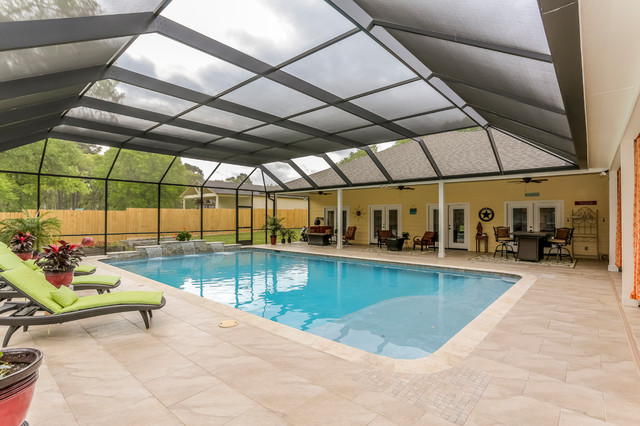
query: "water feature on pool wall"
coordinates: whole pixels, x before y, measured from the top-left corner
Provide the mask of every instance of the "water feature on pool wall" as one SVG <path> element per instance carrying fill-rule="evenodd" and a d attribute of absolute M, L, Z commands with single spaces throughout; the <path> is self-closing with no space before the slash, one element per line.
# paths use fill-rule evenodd
<path fill-rule="evenodd" d="M 160 245 L 156 245 L 140 246 L 136 247 L 136 251 L 128 251 L 117 253 L 109 253 L 108 258 L 116 260 L 147 258 L 154 258 L 176 256 L 190 255 L 223 251 L 232 251 L 239 250 L 241 246 L 238 244 L 225 244 L 221 242 L 208 242 L 204 240 L 176 241 L 173 240 L 169 241 L 162 241 Z"/>

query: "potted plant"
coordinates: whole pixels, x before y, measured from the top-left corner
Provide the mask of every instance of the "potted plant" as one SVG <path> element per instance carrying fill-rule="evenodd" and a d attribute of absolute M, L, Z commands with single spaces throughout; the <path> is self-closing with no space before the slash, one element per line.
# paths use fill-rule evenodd
<path fill-rule="evenodd" d="M 289 231 L 287 228 L 283 228 L 279 230 L 279 231 L 281 238 L 281 243 L 284 244 L 286 240 L 289 235 Z"/>
<path fill-rule="evenodd" d="M 10 244 L 11 250 L 18 256 L 23 260 L 27 260 L 31 259 L 33 255 L 35 238 L 30 232 L 23 233 L 22 231 L 18 231 L 18 233 L 11 238 Z"/>
<path fill-rule="evenodd" d="M 12 349 L 6 349 L 0 353 L 0 417 L 2 424 L 13 425 L 19 425 L 23 424 L 34 394 L 35 384 L 38 378 L 38 369 L 42 362 L 42 354 L 39 350 L 30 348 L 16 348 Z"/>
<path fill-rule="evenodd" d="M 84 255 L 79 244 L 70 244 L 61 240 L 58 245 L 54 244 L 42 247 L 43 252 L 39 254 L 37 262 L 38 266 L 42 268 L 46 278 L 50 283 L 59 288 L 62 284 L 68 286 L 71 282 L 73 278 L 74 270 Z"/>
<path fill-rule="evenodd" d="M 288 230 L 288 235 L 287 242 L 290 243 L 293 241 L 291 240 L 297 238 L 296 230 L 290 229 Z"/>
<path fill-rule="evenodd" d="M 0 221 L 0 240 L 6 244 L 9 245 L 13 236 L 18 234 L 18 232 L 29 233 L 35 237 L 34 248 L 38 248 L 44 245 L 51 243 L 55 236 L 60 234 L 61 221 L 55 217 L 48 217 L 48 212 L 38 216 L 31 217 L 28 211 L 24 210 L 25 217 L 21 218 L 11 218 Z"/>
<path fill-rule="evenodd" d="M 272 216 L 268 216 L 265 225 L 260 229 L 269 231 L 270 235 L 271 245 L 275 245 L 276 243 L 277 235 L 283 227 L 282 222 L 285 218 L 277 218 L 276 216 L 270 217 Z"/>
<path fill-rule="evenodd" d="M 175 234 L 174 237 L 176 241 L 188 241 L 192 239 L 192 235 L 188 230 L 187 232 L 186 227 L 184 230 L 180 232 Z"/>

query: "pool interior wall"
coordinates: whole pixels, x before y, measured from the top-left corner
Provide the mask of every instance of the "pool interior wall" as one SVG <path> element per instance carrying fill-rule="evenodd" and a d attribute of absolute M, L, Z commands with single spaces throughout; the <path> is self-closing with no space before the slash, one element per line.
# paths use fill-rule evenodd
<path fill-rule="evenodd" d="M 387 262 L 379 262 L 252 249 L 239 252 L 129 261 L 108 262 L 113 265 L 267 319 L 375 354 L 397 359 L 413 359 L 425 357 L 436 351 L 512 286 L 520 278 L 511 275 L 464 271 Z"/>

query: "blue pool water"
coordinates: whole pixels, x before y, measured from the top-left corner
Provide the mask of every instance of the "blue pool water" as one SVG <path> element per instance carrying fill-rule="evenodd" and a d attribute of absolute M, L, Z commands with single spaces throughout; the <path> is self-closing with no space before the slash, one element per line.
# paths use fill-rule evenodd
<path fill-rule="evenodd" d="M 434 352 L 514 284 L 517 278 L 477 273 L 466 273 L 417 267 L 405 267 L 389 264 L 255 250 L 244 250 L 238 252 L 110 262 L 112 265 L 259 316 L 373 353 L 399 359 L 413 359 L 426 356 Z"/>

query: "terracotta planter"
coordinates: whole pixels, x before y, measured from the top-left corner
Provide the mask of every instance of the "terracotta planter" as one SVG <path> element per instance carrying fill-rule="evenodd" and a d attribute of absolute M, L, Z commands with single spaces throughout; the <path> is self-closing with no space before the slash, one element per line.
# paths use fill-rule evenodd
<path fill-rule="evenodd" d="M 271 245 L 276 245 L 277 240 L 277 236 L 273 235 L 269 237 L 271 238 L 270 239 Z"/>
<path fill-rule="evenodd" d="M 75 267 L 71 269 L 63 272 L 44 271 L 45 277 L 49 282 L 57 288 L 60 288 L 61 285 L 69 286 L 73 279 Z"/>
<path fill-rule="evenodd" d="M 24 261 L 27 260 L 32 259 L 33 256 L 33 252 L 29 251 L 31 252 L 13 252 Z"/>
<path fill-rule="evenodd" d="M 27 367 L 8 376 L 0 379 L 0 417 L 3 425 L 12 426 L 18 426 L 23 424 L 33 397 L 35 388 L 35 384 L 38 378 L 38 369 L 42 362 L 42 354 L 38 349 L 24 348 L 18 348 L 14 349 L 4 349 L 2 358 L 0 360 L 6 362 L 19 362 L 30 363 Z"/>

